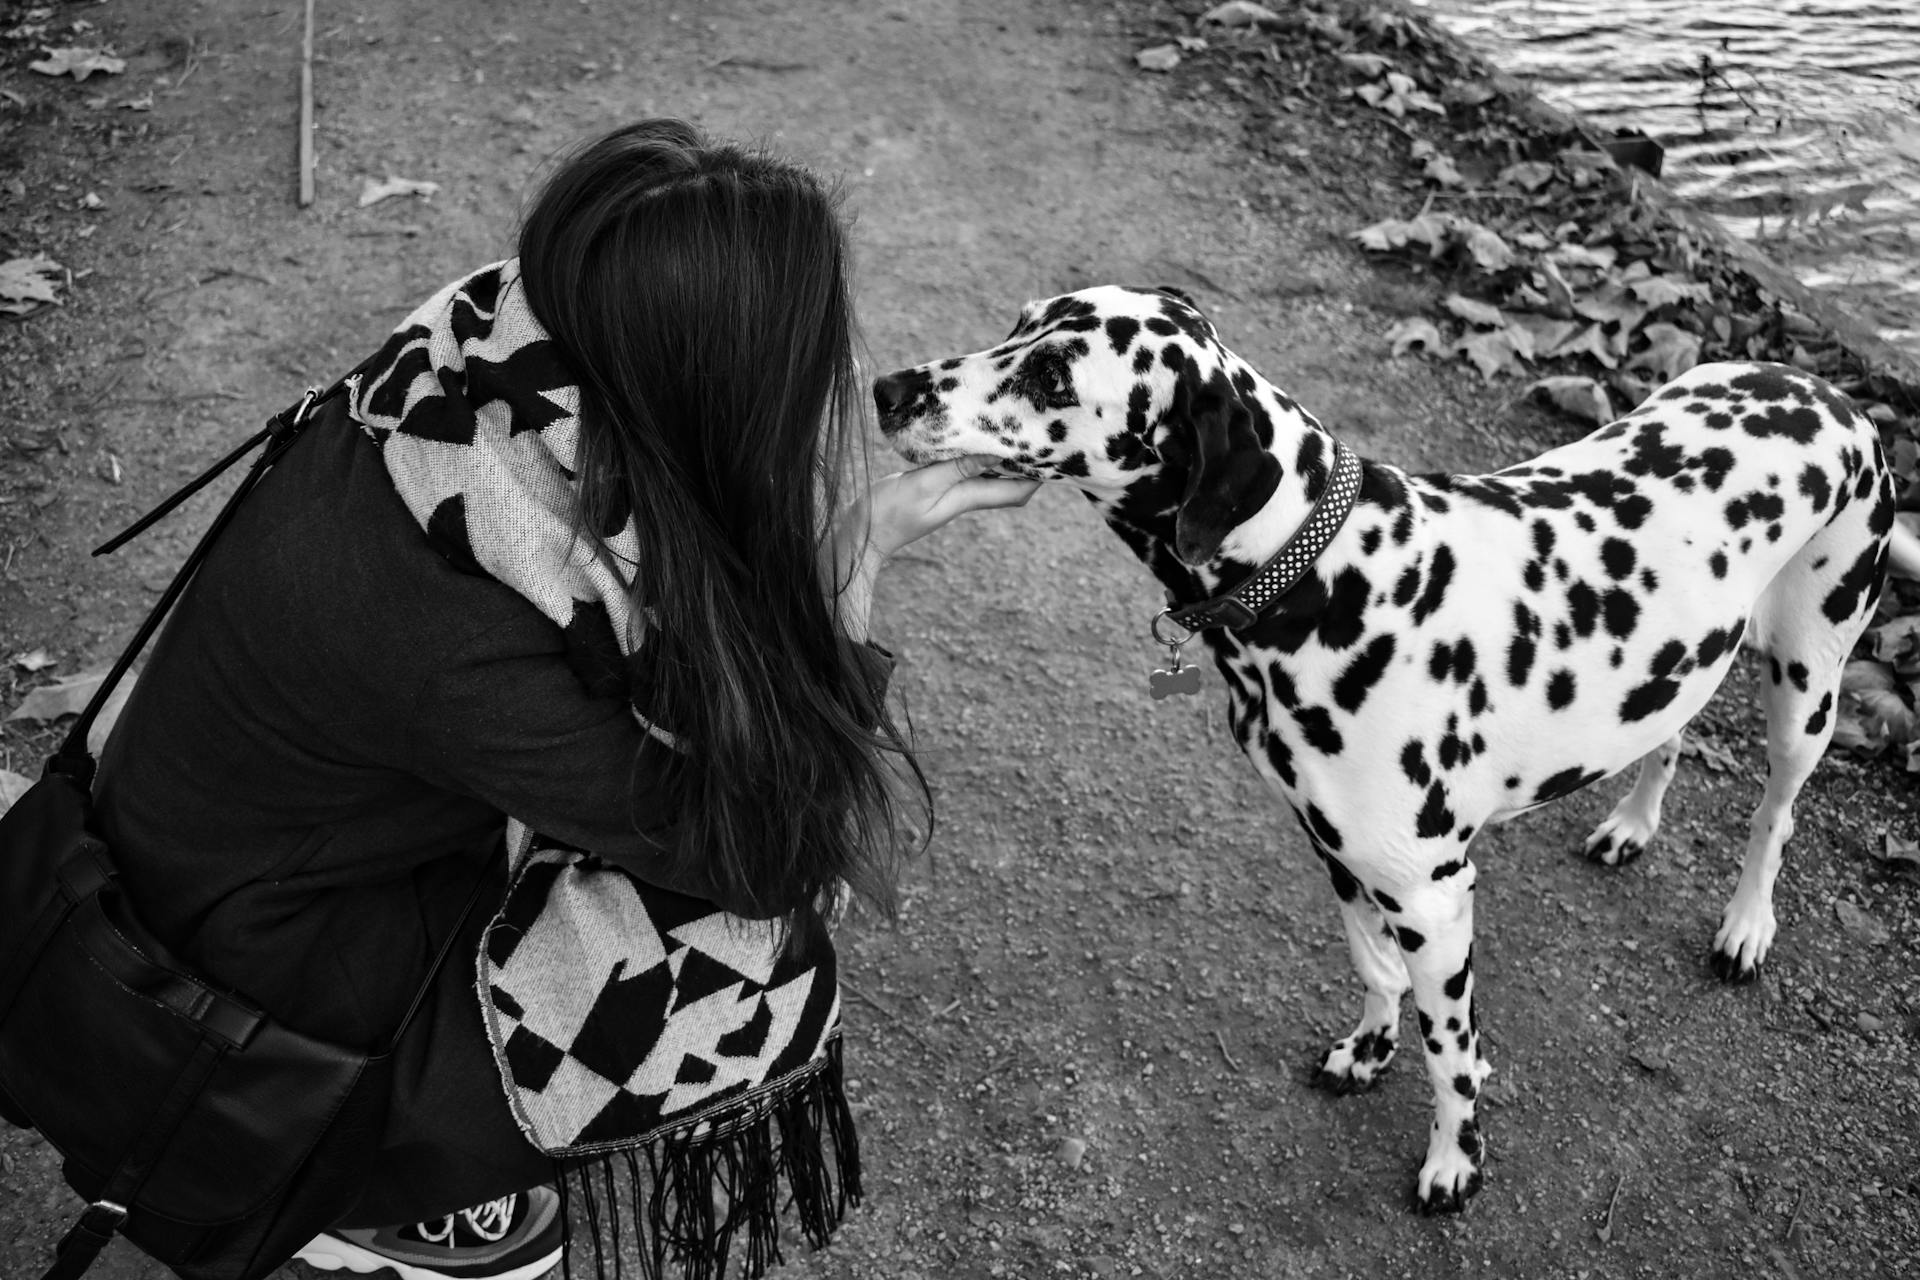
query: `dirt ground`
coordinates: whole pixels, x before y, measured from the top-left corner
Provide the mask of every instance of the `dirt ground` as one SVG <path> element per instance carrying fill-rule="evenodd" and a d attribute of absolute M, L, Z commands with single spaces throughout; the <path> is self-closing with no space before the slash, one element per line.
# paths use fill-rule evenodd
<path fill-rule="evenodd" d="M 905 1280 L 933 1277 L 1913 1276 L 1920 1265 L 1920 892 L 1873 857 L 1884 833 L 1915 834 L 1920 787 L 1886 763 L 1830 760 L 1806 794 L 1777 898 L 1782 931 L 1761 983 L 1727 988 L 1704 964 L 1764 767 L 1747 673 L 1704 713 L 1653 853 L 1622 872 L 1586 865 L 1577 848 L 1620 788 L 1607 782 L 1479 838 L 1478 993 L 1490 1060 L 1487 1185 L 1462 1217 L 1426 1220 L 1408 1211 L 1430 1106 L 1424 1072 L 1409 1058 L 1368 1095 L 1337 1098 L 1308 1088 L 1312 1067 L 1360 1010 L 1331 891 L 1299 834 L 1232 748 L 1220 695 L 1159 705 L 1146 694 L 1155 585 L 1074 494 L 1048 490 L 1024 510 L 944 531 L 889 571 L 875 615 L 940 803 L 930 857 L 915 867 L 898 927 L 856 920 L 844 939 L 850 1065 L 871 1194 L 832 1246 L 779 1274 Z M 0 85 L 0 257 L 46 251 L 74 272 L 65 305 L 0 327 L 0 656 L 45 647 L 57 668 L 0 672 L 0 709 L 40 682 L 110 658 L 212 509 L 205 499 L 109 561 L 85 552 L 313 382 L 330 381 L 443 281 L 506 253 L 515 212 L 543 160 L 559 145 L 644 113 L 684 114 L 723 134 L 760 138 L 843 178 L 859 249 L 859 299 L 876 372 L 993 342 L 1021 301 L 1096 282 L 1176 283 L 1206 303 L 1227 341 L 1361 451 L 1417 469 L 1487 470 L 1579 433 L 1463 367 L 1387 357 L 1386 328 L 1435 307 L 1439 285 L 1365 260 L 1347 232 L 1413 210 L 1402 143 L 1312 82 L 1286 114 L 1251 114 L 1232 84 L 1136 69 L 1134 51 L 1192 31 L 1199 5 L 1123 0 L 649 0 L 318 2 L 316 203 L 294 203 L 301 5 L 291 0 L 120 0 L 30 8 L 4 0 L 0 25 L 48 23 L 47 44 L 112 44 L 126 70 L 79 84 L 28 74 L 33 41 L 6 39 Z M 75 1207 L 43 1142 L 0 1132 L 0 1278 L 34 1276 Z M 0 724 L 0 766 L 30 773 L 47 735 Z M 357 204 L 366 178 L 438 182 L 436 196 Z M 96 1272 L 114 1280 L 165 1274 L 119 1243 Z"/>

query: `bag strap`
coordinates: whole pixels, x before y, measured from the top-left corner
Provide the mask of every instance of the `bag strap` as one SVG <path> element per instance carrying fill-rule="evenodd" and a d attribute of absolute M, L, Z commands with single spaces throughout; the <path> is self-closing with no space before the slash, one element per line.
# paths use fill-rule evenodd
<path fill-rule="evenodd" d="M 309 387 L 299 403 L 270 417 L 263 428 L 123 531 L 91 552 L 95 556 L 110 554 L 158 521 L 259 445 L 270 442 L 202 536 L 82 710 L 54 755 L 47 760 L 44 773 L 61 773 L 88 791 L 97 765 L 86 744 L 91 728 L 115 689 L 175 603 L 246 496 L 301 433 L 318 405 L 331 399 L 346 388 L 351 372 L 324 391 Z"/>

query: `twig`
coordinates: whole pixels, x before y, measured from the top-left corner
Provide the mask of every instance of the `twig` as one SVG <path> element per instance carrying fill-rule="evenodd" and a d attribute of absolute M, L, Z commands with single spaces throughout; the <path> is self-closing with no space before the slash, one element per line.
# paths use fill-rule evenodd
<path fill-rule="evenodd" d="M 1240 1070 L 1240 1066 L 1231 1054 L 1221 1031 L 1215 1027 L 1213 1034 L 1226 1065 L 1237 1074 Z"/>
<path fill-rule="evenodd" d="M 1603 1243 L 1610 1243 L 1612 1234 L 1612 1222 L 1616 1203 L 1624 1182 L 1624 1173 L 1616 1174 L 1616 1181 L 1601 1223 L 1596 1233 Z"/>
<path fill-rule="evenodd" d="M 1796 1190 L 1796 1197 L 1782 1236 L 1783 1242 L 1791 1242 L 1792 1234 L 1797 1223 L 1797 1218 L 1805 1192 L 1804 1186 Z"/>
<path fill-rule="evenodd" d="M 842 979 L 842 987 L 850 994 L 858 998 L 891 1020 L 905 1033 L 930 1053 L 941 1056 L 941 1051 L 923 1036 L 896 1010 L 853 984 Z"/>
<path fill-rule="evenodd" d="M 305 22 L 302 48 L 301 86 L 299 133 L 299 205 L 306 208 L 314 201 L 313 115 L 313 88 L 312 65 L 314 22 L 314 0 L 305 0 Z"/>
<path fill-rule="evenodd" d="M 975 1079 L 972 1087 L 977 1088 L 993 1076 L 1015 1065 L 1024 1059 L 1024 1054 L 1017 1050 L 1007 1054 Z"/>

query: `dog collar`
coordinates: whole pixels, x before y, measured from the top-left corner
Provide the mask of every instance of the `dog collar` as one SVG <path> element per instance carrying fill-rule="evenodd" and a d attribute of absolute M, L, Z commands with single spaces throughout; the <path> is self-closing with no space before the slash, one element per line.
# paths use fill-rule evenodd
<path fill-rule="evenodd" d="M 1228 593 L 1186 606 L 1170 605 L 1154 619 L 1154 636 L 1160 640 L 1159 624 L 1164 617 L 1190 633 L 1218 626 L 1240 630 L 1258 621 L 1273 604 L 1303 576 L 1336 535 L 1349 514 L 1361 487 L 1360 459 L 1341 442 L 1334 441 L 1335 457 L 1330 480 L 1299 528 L 1263 566 Z"/>

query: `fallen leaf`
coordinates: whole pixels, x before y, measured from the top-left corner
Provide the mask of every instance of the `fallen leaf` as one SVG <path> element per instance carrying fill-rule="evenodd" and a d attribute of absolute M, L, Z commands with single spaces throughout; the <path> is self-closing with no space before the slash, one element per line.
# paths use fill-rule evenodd
<path fill-rule="evenodd" d="M 6 717 L 7 721 L 24 720 L 51 721 L 66 715 L 79 714 L 106 677 L 107 668 L 82 673 L 36 688 Z"/>
<path fill-rule="evenodd" d="M 1628 283 L 1629 290 L 1637 300 L 1654 309 L 1664 306 L 1687 301 L 1707 301 L 1711 295 L 1708 287 L 1700 282 L 1680 281 L 1671 276 L 1656 275 Z"/>
<path fill-rule="evenodd" d="M 360 207 L 366 207 L 395 196 L 415 195 L 425 199 L 437 193 L 440 188 L 437 182 L 412 180 L 399 177 L 389 176 L 383 180 L 366 179 L 358 202 Z"/>
<path fill-rule="evenodd" d="M 1525 394 L 1536 401 L 1544 401 L 1570 415 L 1596 425 L 1603 425 L 1614 420 L 1614 411 L 1604 387 L 1592 378 L 1568 375 L 1539 379 L 1525 388 Z"/>
<path fill-rule="evenodd" d="M 1213 23 L 1229 27 L 1256 26 L 1263 24 L 1282 25 L 1281 17 L 1271 10 L 1248 0 L 1228 0 L 1203 14 L 1198 21 L 1202 25 Z"/>
<path fill-rule="evenodd" d="M 1480 268 L 1491 273 L 1503 270 L 1515 261 L 1515 253 L 1497 233 L 1477 223 L 1463 220 L 1456 229 L 1466 249 Z"/>
<path fill-rule="evenodd" d="M 0 264 L 0 313 L 23 314 L 36 310 L 43 304 L 58 304 L 57 286 L 64 277 L 64 266 L 43 254 L 28 258 L 15 258 Z"/>
<path fill-rule="evenodd" d="M 1446 237 L 1446 225 L 1440 218 L 1429 215 L 1406 220 L 1387 219 L 1350 234 L 1366 248 L 1382 252 L 1402 248 L 1413 243 L 1423 244 L 1436 253 Z"/>
<path fill-rule="evenodd" d="M 0 769 L 0 816 L 4 814 L 32 784 L 31 780 L 19 774 Z"/>
<path fill-rule="evenodd" d="M 1625 286 L 1609 282 L 1593 292 L 1576 297 L 1574 304 L 1575 313 L 1601 323 L 1618 322 L 1624 330 L 1630 331 L 1638 326 L 1645 317 L 1649 309 L 1645 304 L 1636 300 Z"/>
<path fill-rule="evenodd" d="M 1610 246 L 1593 247 L 1575 243 L 1562 243 L 1555 246 L 1547 255 L 1556 265 L 1565 268 L 1586 268 L 1602 271 L 1611 270 L 1617 259 L 1617 251 Z"/>
<path fill-rule="evenodd" d="M 1499 374 L 1517 369 L 1521 353 L 1514 336 L 1504 329 L 1468 335 L 1456 341 L 1451 348 L 1454 352 L 1465 356 L 1481 373 L 1484 381 L 1490 382 Z"/>
<path fill-rule="evenodd" d="M 1843 928 L 1855 936 L 1873 944 L 1885 943 L 1891 936 L 1887 926 L 1855 904 L 1842 900 L 1835 903 L 1835 914 Z"/>
<path fill-rule="evenodd" d="M 1443 93 L 1443 100 L 1452 105 L 1478 106 L 1498 96 L 1497 90 L 1482 82 L 1469 82 L 1450 85 Z"/>
<path fill-rule="evenodd" d="M 1470 299 L 1455 292 L 1443 300 L 1443 307 L 1455 316 L 1477 326 L 1491 328 L 1502 327 L 1505 317 L 1497 307 Z"/>
<path fill-rule="evenodd" d="M 43 648 L 14 654 L 10 660 L 13 665 L 30 673 L 35 673 L 57 664 L 57 660 L 52 658 Z"/>
<path fill-rule="evenodd" d="M 1699 364 L 1701 344 L 1697 335 L 1670 323 L 1656 322 L 1645 327 L 1642 331 L 1649 341 L 1648 347 L 1631 357 L 1626 364 L 1629 369 L 1649 369 L 1666 382 Z"/>
<path fill-rule="evenodd" d="M 1564 341 L 1553 350 L 1540 352 L 1543 358 L 1561 358 L 1584 354 L 1589 355 L 1608 369 L 1617 367 L 1619 358 L 1600 324 L 1590 324 L 1573 337 Z"/>
<path fill-rule="evenodd" d="M 1178 66 L 1181 59 L 1178 47 L 1172 44 L 1154 46 L 1137 52 L 1134 58 L 1136 64 L 1144 70 L 1158 72 L 1168 72 Z"/>
<path fill-rule="evenodd" d="M 1912 707 L 1894 690 L 1873 690 L 1869 689 L 1845 695 L 1853 702 L 1866 730 L 1887 742 L 1901 745 L 1915 738 L 1915 715 Z"/>
<path fill-rule="evenodd" d="M 1855 659 L 1845 663 L 1841 687 L 1842 693 L 1856 693 L 1870 691 L 1891 691 L 1895 687 L 1896 679 L 1892 668 L 1883 663 L 1865 659 Z"/>
<path fill-rule="evenodd" d="M 1203 51 L 1209 48 L 1208 42 L 1204 38 L 1195 36 L 1177 36 L 1176 43 L 1181 52 L 1196 52 Z"/>
<path fill-rule="evenodd" d="M 1514 185 L 1531 192 L 1549 183 L 1554 178 L 1554 167 L 1548 163 L 1535 161 L 1511 164 L 1499 172 L 1495 180 L 1497 185 Z"/>
<path fill-rule="evenodd" d="M 1533 351 L 1541 357 L 1550 357 L 1555 353 L 1555 349 L 1575 335 L 1582 327 L 1578 321 L 1556 319 L 1549 316 L 1525 312 L 1504 312 L 1503 317 L 1508 328 L 1526 332 Z"/>
<path fill-rule="evenodd" d="M 1889 833 L 1884 833 L 1882 849 L 1875 855 L 1896 871 L 1920 874 L 1920 840 L 1901 840 Z"/>
<path fill-rule="evenodd" d="M 1412 317 L 1401 321 L 1390 328 L 1386 335 L 1391 345 L 1391 354 L 1397 358 L 1410 349 L 1439 350 L 1444 343 L 1443 335 L 1431 321 L 1422 317 Z"/>
<path fill-rule="evenodd" d="M 1339 61 L 1344 65 L 1368 77 L 1378 77 L 1393 67 L 1391 60 L 1379 55 L 1359 53 L 1338 54 Z"/>
<path fill-rule="evenodd" d="M 107 74 L 119 74 L 125 70 L 125 61 L 98 49 L 75 47 L 47 49 L 48 58 L 28 64 L 31 71 L 48 76 L 70 75 L 78 81 L 83 81 L 96 72 Z"/>

